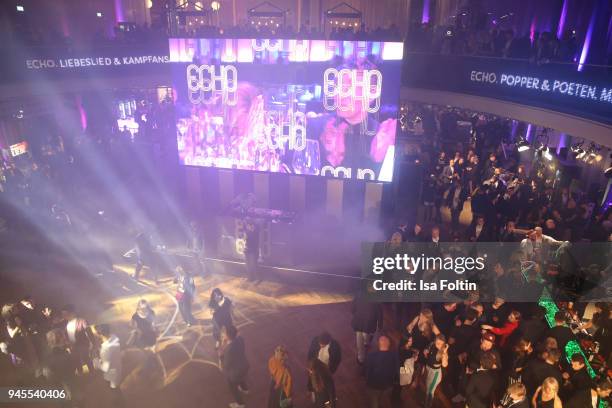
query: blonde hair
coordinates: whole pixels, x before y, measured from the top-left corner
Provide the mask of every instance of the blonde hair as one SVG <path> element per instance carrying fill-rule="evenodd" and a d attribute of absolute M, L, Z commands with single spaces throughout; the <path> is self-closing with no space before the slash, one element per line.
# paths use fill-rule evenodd
<path fill-rule="evenodd" d="M 559 389 L 559 384 L 557 380 L 553 377 L 548 377 L 543 381 L 542 386 L 542 390 L 548 392 L 552 392 L 556 395 L 558 393 Z"/>
<path fill-rule="evenodd" d="M 418 324 L 418 329 L 423 332 L 428 336 L 430 336 L 433 330 L 434 322 L 433 318 L 433 314 L 431 310 L 427 308 L 421 310 L 419 317 Z M 425 318 L 425 322 L 421 320 L 421 316 Z"/>
<path fill-rule="evenodd" d="M 508 395 L 515 396 L 519 398 L 524 398 L 526 395 L 526 388 L 523 383 L 517 382 L 516 383 L 510 384 L 507 389 L 507 391 Z"/>

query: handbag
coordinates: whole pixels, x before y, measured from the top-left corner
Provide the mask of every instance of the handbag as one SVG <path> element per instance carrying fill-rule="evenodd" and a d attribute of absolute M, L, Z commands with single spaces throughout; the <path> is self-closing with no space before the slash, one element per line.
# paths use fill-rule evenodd
<path fill-rule="evenodd" d="M 280 386 L 281 390 L 279 398 L 279 407 L 282 408 L 291 408 L 292 406 L 292 400 L 291 398 L 286 396 L 284 390 L 284 382 L 286 374 L 286 370 L 282 378 Z"/>
<path fill-rule="evenodd" d="M 415 358 L 411 357 L 404 361 L 404 365 L 400 367 L 399 378 L 400 386 L 408 385 L 412 383 L 414 372 L 414 368 Z"/>
<path fill-rule="evenodd" d="M 288 397 L 285 396 L 285 393 L 283 389 L 281 389 L 280 397 L 279 402 L 279 407 L 282 408 L 291 408 L 292 406 L 292 399 Z"/>
<path fill-rule="evenodd" d="M 175 296 L 176 300 L 180 302 L 183 298 L 184 297 L 184 293 L 183 292 L 179 292 L 177 291 Z"/>

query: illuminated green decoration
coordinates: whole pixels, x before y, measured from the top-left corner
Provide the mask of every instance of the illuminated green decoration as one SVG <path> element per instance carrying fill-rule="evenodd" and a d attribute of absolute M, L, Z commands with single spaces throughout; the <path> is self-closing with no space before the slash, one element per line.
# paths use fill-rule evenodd
<path fill-rule="evenodd" d="M 566 357 L 569 363 L 571 358 L 574 354 L 578 354 L 582 355 L 584 359 L 586 364 L 586 368 L 592 379 L 597 375 L 596 374 L 585 355 L 578 343 L 574 340 L 567 342 L 565 349 Z"/>
<path fill-rule="evenodd" d="M 549 327 L 555 326 L 554 316 L 560 310 L 552 299 L 548 291 L 545 287 L 544 289 L 538 303 L 545 311 L 545 317 Z M 565 353 L 567 361 L 570 362 L 571 358 L 574 354 L 580 354 L 585 358 L 586 368 L 591 378 L 594 378 L 596 374 L 578 343 L 574 339 L 566 344 L 565 349 Z"/>
<path fill-rule="evenodd" d="M 545 317 L 550 327 L 553 327 L 555 324 L 554 316 L 559 310 L 555 303 L 550 297 L 547 290 L 545 289 L 542 294 L 538 302 L 539 306 L 543 307 L 545 311 Z"/>

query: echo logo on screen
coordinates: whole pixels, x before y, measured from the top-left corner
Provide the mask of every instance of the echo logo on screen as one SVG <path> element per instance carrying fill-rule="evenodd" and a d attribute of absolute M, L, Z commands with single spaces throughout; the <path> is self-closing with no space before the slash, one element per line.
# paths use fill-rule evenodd
<path fill-rule="evenodd" d="M 352 169 L 342 166 L 335 167 L 328 165 L 326 165 L 321 168 L 320 175 L 323 176 L 331 176 L 335 178 L 343 178 L 348 179 L 352 178 Z M 374 171 L 370 169 L 357 168 L 357 179 L 362 180 L 375 180 L 376 176 Z"/>
<path fill-rule="evenodd" d="M 280 51 L 282 48 L 282 40 L 274 40 L 264 39 L 260 40 L 256 39 L 252 39 L 252 49 L 257 52 L 267 51 L 271 52 Z"/>
<path fill-rule="evenodd" d="M 236 106 L 237 96 L 238 77 L 236 67 L 232 65 L 224 65 L 217 67 L 213 65 L 202 65 L 188 64 L 186 71 L 186 75 L 188 90 L 188 94 L 190 102 L 195 105 L 209 102 L 214 98 L 221 96 L 223 105 Z"/>
<path fill-rule="evenodd" d="M 306 115 L 302 112 L 289 110 L 285 116 L 281 112 L 275 111 L 265 113 L 267 119 L 265 130 L 267 147 L 271 149 L 283 149 L 286 142 L 289 150 L 301 151 L 305 149 L 306 145 L 306 130 L 305 126 L 306 120 Z"/>
<path fill-rule="evenodd" d="M 382 86 L 382 74 L 379 70 L 337 69 L 333 68 L 329 68 L 324 71 L 324 106 L 326 110 L 332 111 L 339 110 L 345 112 L 363 109 L 369 113 L 376 113 L 380 108 L 380 101 Z"/>

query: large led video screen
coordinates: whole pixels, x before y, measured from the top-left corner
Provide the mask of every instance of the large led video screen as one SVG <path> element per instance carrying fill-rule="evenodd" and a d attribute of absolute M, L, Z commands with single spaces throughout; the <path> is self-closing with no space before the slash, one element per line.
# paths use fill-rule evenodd
<path fill-rule="evenodd" d="M 237 39 L 170 39 L 170 57 L 175 92 L 177 138 L 180 163 L 186 165 L 341 178 L 359 180 L 388 181 L 392 179 L 403 51 L 403 43 L 348 41 Z"/>

